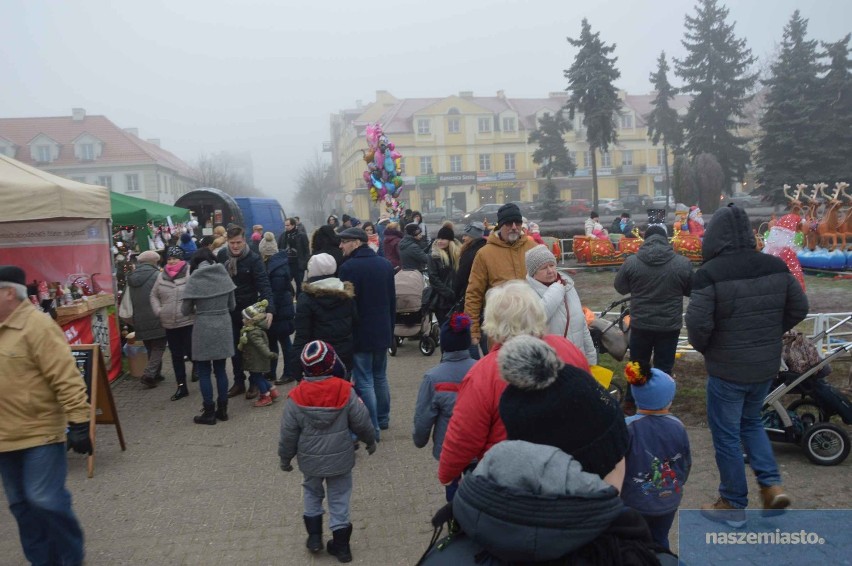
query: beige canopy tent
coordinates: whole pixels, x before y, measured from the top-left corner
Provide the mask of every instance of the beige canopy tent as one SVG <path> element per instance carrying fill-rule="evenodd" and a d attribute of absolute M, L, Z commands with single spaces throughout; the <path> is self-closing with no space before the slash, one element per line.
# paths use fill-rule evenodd
<path fill-rule="evenodd" d="M 84 218 L 93 219 L 100 218 L 109 219 L 111 212 L 109 190 L 103 187 L 73 181 L 35 168 L 0 154 L 0 222 L 38 221 L 59 218 Z"/>

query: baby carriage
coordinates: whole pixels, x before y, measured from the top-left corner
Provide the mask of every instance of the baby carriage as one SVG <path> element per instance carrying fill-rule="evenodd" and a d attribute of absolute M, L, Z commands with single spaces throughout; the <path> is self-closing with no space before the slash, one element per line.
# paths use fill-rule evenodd
<path fill-rule="evenodd" d="M 799 444 L 811 462 L 818 465 L 829 466 L 843 463 L 850 451 L 850 440 L 844 428 L 827 421 L 834 414 L 841 414 L 845 422 L 852 420 L 852 404 L 824 380 L 830 361 L 852 350 L 852 342 L 833 349 L 821 360 L 811 342 L 805 343 L 813 349 L 812 366 L 804 368 L 785 357 L 789 369 L 805 371 L 780 371 L 773 384 L 772 389 L 765 399 L 762 417 L 764 426 L 771 441 Z M 783 396 L 796 393 L 800 396 L 785 408 L 782 403 Z M 787 342 L 803 340 L 802 336 L 790 335 L 784 337 Z M 824 332 L 829 332 L 852 318 L 848 317 Z"/>
<path fill-rule="evenodd" d="M 398 272 L 395 276 L 396 300 L 396 315 L 394 329 L 394 338 L 388 351 L 391 356 L 395 356 L 398 348 L 406 338 L 412 340 L 418 340 L 421 353 L 426 356 L 431 356 L 437 347 L 440 331 L 437 325 L 432 323 L 432 314 L 428 308 L 428 302 L 424 302 L 424 296 L 429 294 L 428 279 L 424 274 L 417 270 L 404 270 Z"/>

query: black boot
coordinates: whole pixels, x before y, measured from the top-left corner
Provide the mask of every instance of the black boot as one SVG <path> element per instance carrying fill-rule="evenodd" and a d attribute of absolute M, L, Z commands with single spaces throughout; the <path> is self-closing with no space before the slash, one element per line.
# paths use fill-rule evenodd
<path fill-rule="evenodd" d="M 229 419 L 227 411 L 228 405 L 228 400 L 219 400 L 217 408 L 215 414 L 216 419 L 222 421 L 228 421 Z"/>
<path fill-rule="evenodd" d="M 178 384 L 178 388 L 171 398 L 172 401 L 176 401 L 183 398 L 188 396 L 189 392 L 186 384 Z"/>
<path fill-rule="evenodd" d="M 203 405 L 203 409 L 202 414 L 194 417 L 194 422 L 197 424 L 211 425 L 215 425 L 216 423 L 215 406 L 213 402 L 209 403 L 205 402 Z"/>
<path fill-rule="evenodd" d="M 306 543 L 306 547 L 313 553 L 321 551 L 323 547 L 322 539 L 323 527 L 323 515 L 313 516 L 314 517 L 303 516 L 304 522 L 308 536 Z"/>
<path fill-rule="evenodd" d="M 352 556 L 350 546 L 350 539 L 352 532 L 352 526 L 350 522 L 346 527 L 332 531 L 333 538 L 327 542 L 327 550 L 329 554 L 336 556 L 339 562 L 344 563 L 352 562 Z"/>

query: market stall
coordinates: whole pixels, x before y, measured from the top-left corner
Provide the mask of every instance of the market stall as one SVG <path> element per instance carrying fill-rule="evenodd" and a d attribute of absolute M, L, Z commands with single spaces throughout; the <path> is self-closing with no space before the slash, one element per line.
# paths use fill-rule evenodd
<path fill-rule="evenodd" d="M 114 305 L 111 244 L 109 191 L 105 188 L 72 181 L 29 166 L 8 157 L 0 155 L 0 245 L 0 264 L 14 264 L 25 270 L 35 302 L 42 304 L 49 302 L 56 303 L 57 323 L 61 325 L 70 344 L 99 344 L 103 352 L 110 381 L 121 374 L 120 340 Z"/>
<path fill-rule="evenodd" d="M 179 230 L 181 225 L 190 220 L 190 210 L 117 193 L 110 192 L 111 216 L 114 230 L 123 233 L 125 237 L 132 241 L 134 249 L 139 252 L 151 249 L 161 249 L 173 230 Z"/>

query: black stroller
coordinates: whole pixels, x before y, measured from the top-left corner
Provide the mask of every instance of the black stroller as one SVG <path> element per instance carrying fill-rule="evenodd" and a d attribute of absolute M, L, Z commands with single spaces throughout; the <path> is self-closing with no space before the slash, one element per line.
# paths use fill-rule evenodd
<path fill-rule="evenodd" d="M 811 462 L 818 465 L 829 466 L 843 463 L 850 451 L 850 440 L 846 430 L 828 421 L 833 414 L 840 414 L 848 425 L 852 419 L 852 403 L 824 380 L 825 370 L 830 362 L 843 354 L 852 352 L 852 343 L 847 343 L 832 350 L 822 359 L 803 372 L 780 371 L 764 403 L 763 424 L 771 441 L 799 444 Z M 799 397 L 785 408 L 782 403 L 783 396 L 797 393 Z M 852 319 L 848 317 L 821 334 L 827 333 Z"/>

